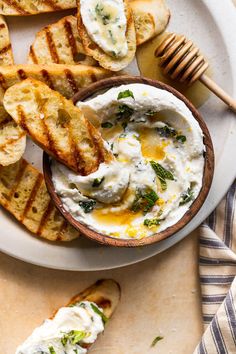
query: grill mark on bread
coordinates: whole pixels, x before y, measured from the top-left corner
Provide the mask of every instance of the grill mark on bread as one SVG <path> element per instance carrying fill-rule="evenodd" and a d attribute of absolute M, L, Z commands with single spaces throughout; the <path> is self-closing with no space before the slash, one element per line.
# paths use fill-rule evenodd
<path fill-rule="evenodd" d="M 86 120 L 88 133 L 90 137 L 90 138 L 93 142 L 95 153 L 96 156 L 97 166 L 102 162 L 104 162 L 104 148 L 101 148 L 101 147 L 97 138 L 97 135 L 92 133 L 92 125 L 87 121 Z"/>
<path fill-rule="evenodd" d="M 6 4 L 16 10 L 19 14 L 24 15 L 29 15 L 30 13 L 23 8 L 14 0 L 1 0 Z"/>
<path fill-rule="evenodd" d="M 18 75 L 21 80 L 23 80 L 27 79 L 27 76 L 24 70 L 23 69 L 19 69 L 17 72 Z"/>
<path fill-rule="evenodd" d="M 68 82 L 73 92 L 76 93 L 78 92 L 78 89 L 77 84 L 74 78 L 72 73 L 69 69 L 65 69 L 64 72 Z"/>
<path fill-rule="evenodd" d="M 18 139 L 15 139 L 11 138 L 13 139 L 8 138 L 7 143 L 6 143 L 2 145 L 0 145 L 0 149 L 4 151 L 6 147 L 10 147 L 9 146 L 14 144 L 18 142 L 24 135 L 25 137 L 25 133 L 23 132 L 19 134 L 17 138 Z"/>
<path fill-rule="evenodd" d="M 27 162 L 24 160 L 22 160 L 22 162 L 20 166 L 20 168 L 15 178 L 14 184 L 13 185 L 8 196 L 8 202 L 7 204 L 11 202 L 11 200 L 15 193 L 20 183 L 24 173 L 27 167 Z"/>
<path fill-rule="evenodd" d="M 24 130 L 29 134 L 30 132 L 26 123 L 26 117 L 22 106 L 20 105 L 18 105 L 17 108 L 17 113 L 19 117 L 19 124 L 22 128 Z"/>
<path fill-rule="evenodd" d="M 3 23 L 1 23 L 0 26 L 0 30 L 6 28 L 6 25 Z"/>
<path fill-rule="evenodd" d="M 43 69 L 42 68 L 41 73 L 45 83 L 52 89 L 54 89 L 54 86 L 49 73 L 47 70 Z"/>
<path fill-rule="evenodd" d="M 54 209 L 54 205 L 52 201 L 53 200 L 50 200 L 44 213 L 43 214 L 43 215 L 39 223 L 39 225 L 38 229 L 36 233 L 37 235 L 41 236 L 41 235 L 46 224 L 51 214 Z"/>
<path fill-rule="evenodd" d="M 76 62 L 76 60 L 77 50 L 75 37 L 74 37 L 72 29 L 71 24 L 68 20 L 65 20 L 64 25 L 64 27 L 68 42 L 69 46 L 70 47 L 74 62 Z"/>
<path fill-rule="evenodd" d="M 30 47 L 30 54 L 29 54 L 33 62 L 33 63 L 38 64 L 38 60 L 32 45 Z"/>
<path fill-rule="evenodd" d="M 83 155 L 78 147 L 74 142 L 72 136 L 72 134 L 70 126 L 69 125 L 68 129 L 70 145 L 71 145 L 71 149 L 74 160 L 74 165 L 76 166 L 76 170 L 77 170 L 79 174 L 84 175 L 85 175 L 85 165 L 86 161 L 84 160 Z"/>
<path fill-rule="evenodd" d="M 53 0 L 42 0 L 42 2 L 46 5 L 50 6 L 52 10 L 60 10 L 63 8 L 61 7 L 56 4 L 55 3 Z"/>
<path fill-rule="evenodd" d="M 7 86 L 6 81 L 3 74 L 0 72 L 0 85 L 4 92 L 7 90 Z"/>
<path fill-rule="evenodd" d="M 52 35 L 48 27 L 46 27 L 45 30 L 46 38 L 48 46 L 53 62 L 59 64 L 60 62 L 59 57 L 57 51 L 57 49 L 53 40 L 53 39 Z"/>
<path fill-rule="evenodd" d="M 43 176 L 39 173 L 34 185 L 31 192 L 26 204 L 26 205 L 21 216 L 19 220 L 22 222 L 23 222 L 25 217 L 30 209 L 34 201 L 37 194 L 37 192 L 43 180 Z"/>
<path fill-rule="evenodd" d="M 105 297 L 100 297 L 100 298 L 96 300 L 96 304 L 103 309 L 111 307 L 111 301 L 108 299 L 103 298 Z"/>
<path fill-rule="evenodd" d="M 8 44 L 8 45 L 1 49 L 0 51 L 0 55 L 4 54 L 10 50 L 11 50 L 11 44 Z"/>
<path fill-rule="evenodd" d="M 45 147 L 47 148 L 56 156 L 54 157 L 58 157 L 58 153 L 56 148 L 55 147 L 54 141 L 48 128 L 45 122 L 44 118 L 42 120 L 41 118 L 41 122 L 43 126 L 44 132 L 47 138 L 48 142 L 47 146 Z M 35 100 L 37 104 L 40 115 L 41 114 L 45 117 L 46 115 L 43 107 L 41 104 L 42 101 L 41 96 L 39 91 L 36 91 L 35 94 Z"/>
<path fill-rule="evenodd" d="M 9 114 L 4 120 L 0 122 L 0 130 L 2 128 L 7 124 L 12 121 L 12 119 Z"/>

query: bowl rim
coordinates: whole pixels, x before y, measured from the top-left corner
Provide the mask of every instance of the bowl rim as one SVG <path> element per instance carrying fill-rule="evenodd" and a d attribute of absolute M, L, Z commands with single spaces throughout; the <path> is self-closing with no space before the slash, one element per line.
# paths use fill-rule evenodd
<path fill-rule="evenodd" d="M 126 75 L 127 76 L 113 77 L 104 79 L 92 84 L 87 87 L 82 89 L 73 96 L 72 100 L 75 105 L 79 101 L 87 99 L 100 91 L 125 84 L 140 83 L 156 87 L 160 89 L 169 91 L 186 104 L 199 124 L 203 132 L 203 141 L 205 148 L 204 159 L 205 159 L 203 175 L 203 182 L 202 187 L 197 197 L 186 212 L 178 222 L 162 231 L 141 239 L 132 239 L 114 238 L 110 236 L 102 234 L 89 228 L 90 227 L 76 220 L 63 206 L 62 200 L 55 191 L 54 186 L 52 181 L 51 162 L 49 155 L 44 151 L 43 156 L 43 171 L 47 188 L 50 195 L 54 203 L 57 208 L 67 221 L 85 236 L 90 239 L 104 245 L 119 247 L 136 247 L 148 245 L 155 243 L 172 236 L 186 226 L 199 211 L 205 201 L 210 189 L 214 173 L 214 151 L 210 133 L 204 120 L 199 112 L 188 99 L 175 89 L 170 86 L 159 81 L 146 78 Z"/>

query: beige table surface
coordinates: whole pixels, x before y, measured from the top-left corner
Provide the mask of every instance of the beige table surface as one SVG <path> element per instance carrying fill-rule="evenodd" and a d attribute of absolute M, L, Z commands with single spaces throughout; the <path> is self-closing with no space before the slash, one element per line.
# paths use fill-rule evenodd
<path fill-rule="evenodd" d="M 70 272 L 45 269 L 16 260 L 4 254 L 0 254 L 0 354 L 14 354 L 17 345 L 27 337 L 35 327 L 48 317 L 59 307 L 64 305 L 72 296 L 100 278 L 113 278 L 120 283 L 122 290 L 122 297 L 118 308 L 113 318 L 108 325 L 104 333 L 93 348 L 90 353 L 105 354 L 147 354 L 151 353 L 168 354 L 191 354 L 199 340 L 202 332 L 200 295 L 197 259 L 198 255 L 197 232 L 195 232 L 167 251 L 144 262 L 120 269 L 100 272 Z M 150 348 L 151 341 L 158 335 L 165 337 L 154 348 Z"/>

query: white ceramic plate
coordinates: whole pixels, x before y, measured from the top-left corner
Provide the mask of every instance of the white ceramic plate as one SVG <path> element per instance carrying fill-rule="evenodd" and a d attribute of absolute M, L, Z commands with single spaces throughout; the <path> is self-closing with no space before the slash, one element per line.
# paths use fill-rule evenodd
<path fill-rule="evenodd" d="M 52 268 L 82 271 L 90 271 L 115 268 L 139 262 L 165 250 L 181 240 L 200 224 L 217 205 L 236 176 L 236 166 L 235 162 L 236 148 L 236 118 L 216 97 L 212 97 L 200 110 L 207 123 L 212 136 L 216 157 L 216 166 L 215 175 L 210 193 L 204 205 L 196 217 L 182 230 L 173 236 L 154 245 L 139 249 L 119 249 L 102 246 L 91 242 L 84 238 L 74 241 L 69 244 L 54 244 L 46 242 L 31 235 L 4 211 L 0 209 L 0 247 L 1 251 L 30 263 Z M 177 0 L 167 0 L 172 14 L 169 30 L 185 34 L 195 42 L 207 56 L 213 69 L 214 79 L 232 95 L 236 97 L 236 45 L 235 36 L 236 10 L 231 0 Z M 53 22 L 67 14 L 72 12 L 68 12 L 18 18 L 8 18 L 16 62 L 21 63 L 25 62 L 28 49 L 33 40 L 35 33 L 45 25 Z M 41 165 L 41 150 L 29 142 L 27 149 L 26 158 L 37 166 Z M 136 68 L 135 63 L 130 70 L 134 72 Z"/>

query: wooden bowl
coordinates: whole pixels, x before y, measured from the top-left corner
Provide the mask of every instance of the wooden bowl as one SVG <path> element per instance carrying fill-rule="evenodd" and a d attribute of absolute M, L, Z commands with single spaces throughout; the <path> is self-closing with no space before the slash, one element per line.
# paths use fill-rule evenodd
<path fill-rule="evenodd" d="M 151 236 L 139 240 L 137 239 L 120 239 L 101 234 L 92 230 L 87 226 L 74 219 L 71 214 L 64 209 L 62 202 L 60 198 L 55 191 L 52 179 L 49 156 L 44 151 L 43 160 L 43 167 L 46 184 L 53 201 L 58 209 L 69 223 L 70 223 L 84 235 L 89 238 L 102 244 L 119 247 L 135 247 L 149 245 L 171 236 L 182 229 L 197 213 L 203 204 L 209 192 L 213 177 L 214 167 L 214 153 L 211 138 L 207 127 L 203 119 L 200 114 L 192 104 L 180 93 L 173 88 L 161 82 L 140 77 L 128 76 L 122 76 L 105 79 L 95 83 L 79 91 L 73 98 L 74 105 L 78 101 L 82 101 L 105 90 L 115 86 L 119 86 L 123 84 L 138 83 L 147 84 L 170 92 L 185 103 L 186 105 L 191 111 L 194 117 L 198 122 L 204 134 L 204 144 L 206 149 L 205 154 L 205 161 L 203 177 L 203 182 L 201 190 L 198 196 L 189 209 L 177 223 L 162 231 Z"/>

